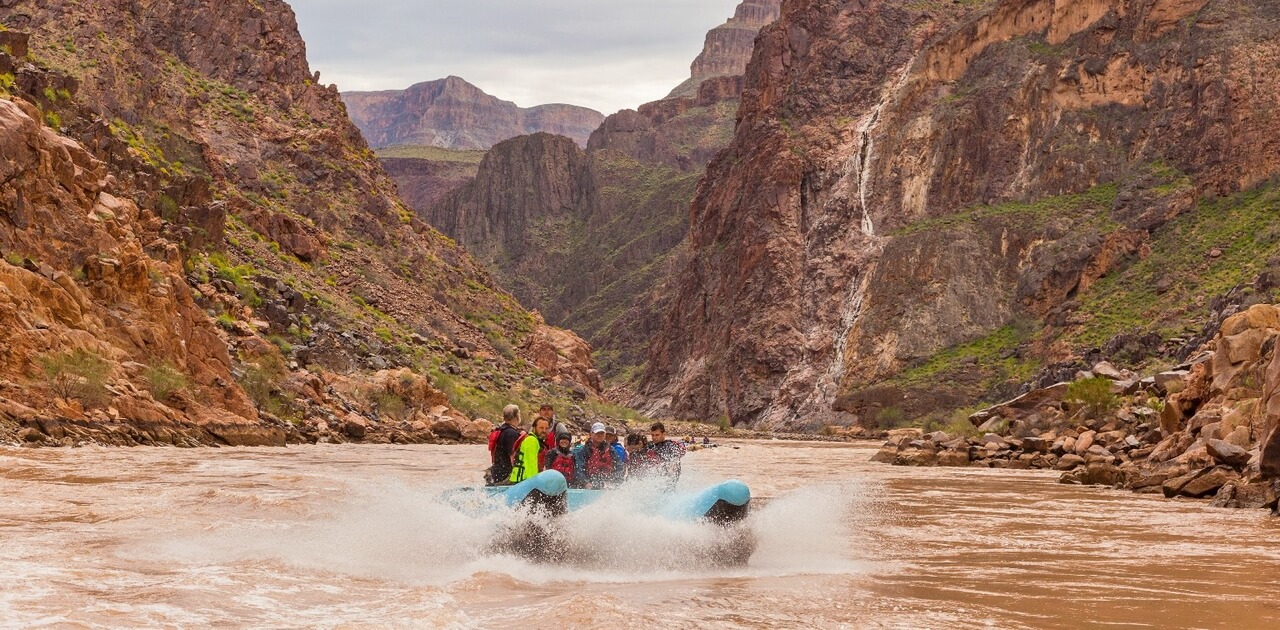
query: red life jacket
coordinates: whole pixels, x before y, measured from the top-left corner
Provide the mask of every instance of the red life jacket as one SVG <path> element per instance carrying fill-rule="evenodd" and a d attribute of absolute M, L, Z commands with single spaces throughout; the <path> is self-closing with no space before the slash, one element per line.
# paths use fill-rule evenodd
<path fill-rule="evenodd" d="M 590 449 L 586 461 L 585 474 L 588 479 L 593 480 L 606 479 L 614 475 L 614 456 L 612 447 L 605 443 L 603 448 L 596 448 L 593 444 L 589 444 L 585 447 Z"/>
<path fill-rule="evenodd" d="M 488 438 L 488 447 L 491 457 L 491 463 L 496 463 L 496 446 L 498 438 L 502 430 L 502 425 L 500 424 L 491 431 Z"/>
<path fill-rule="evenodd" d="M 556 448 L 551 454 L 548 468 L 562 473 L 566 479 L 572 482 L 574 478 L 575 468 L 576 462 L 571 452 L 567 454 Z"/>

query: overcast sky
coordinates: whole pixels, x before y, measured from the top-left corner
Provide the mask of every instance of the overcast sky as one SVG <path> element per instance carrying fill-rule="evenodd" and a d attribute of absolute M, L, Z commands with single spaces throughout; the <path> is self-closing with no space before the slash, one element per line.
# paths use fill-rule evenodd
<path fill-rule="evenodd" d="M 524 107 L 557 102 L 587 106 L 607 114 L 662 98 L 689 75 L 689 65 L 700 51 L 706 32 L 732 16 L 737 0 L 288 0 L 296 13 L 312 69 L 320 71 L 323 84 L 336 83 L 342 91 L 402 89 L 416 83 L 456 74 L 493 95 Z"/>

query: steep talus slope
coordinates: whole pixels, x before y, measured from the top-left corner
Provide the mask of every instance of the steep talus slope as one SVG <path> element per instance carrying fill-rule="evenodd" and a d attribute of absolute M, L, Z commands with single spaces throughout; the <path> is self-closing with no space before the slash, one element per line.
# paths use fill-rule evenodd
<path fill-rule="evenodd" d="M 1162 316 L 1148 311 L 1126 320 L 1096 305 L 1117 295 L 1116 282 L 1145 257 L 1162 254 L 1168 230 L 1229 209 L 1231 203 L 1197 204 L 1197 199 L 1263 186 L 1277 169 L 1276 136 L 1265 131 L 1274 113 L 1275 72 L 1266 67 L 1276 56 L 1275 8 L 1231 1 L 1058 2 L 1025 0 L 958 4 L 800 0 L 784 3 L 780 21 L 762 31 L 750 66 L 735 142 L 711 164 L 692 208 L 690 264 L 679 270 L 673 308 L 652 348 L 638 402 L 654 413 L 787 427 L 885 420 L 976 400 L 1026 379 L 1041 365 L 1071 359 L 1102 330 L 1115 334 L 1139 331 Z M 1248 283 L 1250 270 L 1201 269 L 1200 262 L 1177 277 L 1190 283 L 1171 319 L 1206 319 L 1204 293 L 1222 285 L 1223 274 Z M 1274 239 L 1264 236 L 1252 255 L 1274 249 Z"/>
<path fill-rule="evenodd" d="M 498 99 L 460 78 L 452 77 L 416 84 L 406 89 L 371 92 L 347 92 L 342 95 L 351 117 L 370 145 L 375 148 L 403 145 L 433 146 L 452 149 L 486 150 L 499 142 L 520 135 L 544 132 L 572 137 L 581 146 L 603 118 L 603 114 L 587 108 L 563 104 L 550 104 L 523 109 L 510 102 Z"/>
<path fill-rule="evenodd" d="M 491 282 L 486 272 L 456 244 L 413 217 L 345 114 L 336 88 L 316 85 L 289 7 L 280 1 L 211 3 L 171 0 L 147 3 L 56 3 L 0 7 L 7 48 L 0 56 L 0 85 L 9 95 L 3 144 L 14 169 L 0 191 L 12 200 L 0 236 L 11 299 L 12 351 L 5 355 L 0 428 L 23 432 L 30 442 L 92 440 L 119 443 L 282 443 L 289 441 L 478 439 L 485 432 L 465 415 L 492 415 L 505 402 L 591 396 L 596 378 L 584 342 L 548 327 Z M 24 39 L 31 32 L 29 58 L 13 38 Z"/>

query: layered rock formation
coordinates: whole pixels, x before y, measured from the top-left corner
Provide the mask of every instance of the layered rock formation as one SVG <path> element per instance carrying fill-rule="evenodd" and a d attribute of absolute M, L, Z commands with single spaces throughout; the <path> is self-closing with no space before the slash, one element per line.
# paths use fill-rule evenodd
<path fill-rule="evenodd" d="M 371 92 L 347 92 L 342 95 L 350 116 L 372 148 L 406 145 L 432 146 L 453 149 L 485 150 L 502 141 L 521 135 L 543 132 L 567 136 L 582 145 L 603 119 L 603 115 L 591 109 L 565 104 L 552 104 L 523 108 L 492 96 L 460 78 L 452 77 L 416 84 L 406 89 Z"/>
<path fill-rule="evenodd" d="M 335 88 L 316 85 L 289 7 L 279 0 L 218 3 L 170 0 L 144 5 L 78 3 L 0 6 L 6 45 L 0 56 L 0 147 L 7 170 L 1 181 L 0 248 L 4 350 L 0 352 L 0 439 L 36 444 L 280 444 L 305 441 L 443 441 L 483 439 L 487 425 L 470 417 L 495 413 L 503 404 L 595 396 L 587 345 L 568 332 L 551 330 L 502 291 L 464 250 L 411 215 L 345 113 Z"/>
<path fill-rule="evenodd" d="M 736 8 L 735 15 L 723 24 L 708 32 L 701 52 L 691 65 L 691 77 L 671 91 L 667 98 L 693 96 L 704 81 L 712 77 L 742 76 L 751 57 L 756 36 L 760 29 L 776 20 L 779 16 L 782 0 L 744 0 Z"/>
<path fill-rule="evenodd" d="M 652 347 L 638 402 L 658 415 L 715 419 L 779 428 L 909 419 L 1016 388 L 1037 370 L 1133 332 L 1177 345 L 1184 325 L 1202 318 L 1209 299 L 1259 272 L 1276 243 L 1268 234 L 1239 249 L 1217 244 L 1192 253 L 1180 244 L 1212 241 L 1196 225 L 1251 230 L 1253 199 L 1280 167 L 1275 135 L 1268 132 L 1279 74 L 1256 65 L 1280 54 L 1272 7 L 1229 1 L 1064 2 L 1029 0 L 956 3 L 843 2 L 812 0 L 785 3 L 779 21 L 761 31 L 748 72 L 737 132 L 731 146 L 712 161 L 692 207 L 688 263 L 676 271 L 674 305 Z M 1161 271 L 1176 274 L 1174 282 L 1160 283 Z M 1240 265 L 1216 264 L 1229 256 Z"/>

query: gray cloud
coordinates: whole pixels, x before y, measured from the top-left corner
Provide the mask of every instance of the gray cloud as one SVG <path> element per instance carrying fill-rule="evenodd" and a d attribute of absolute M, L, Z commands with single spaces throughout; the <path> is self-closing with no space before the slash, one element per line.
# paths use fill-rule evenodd
<path fill-rule="evenodd" d="M 321 71 L 323 83 L 335 83 L 343 90 L 400 89 L 417 82 L 458 75 L 494 95 L 526 107 L 543 103 L 564 102 L 595 108 L 607 114 L 660 98 L 687 77 L 689 64 L 701 49 L 705 32 L 729 18 L 739 0 L 646 0 L 639 2 L 601 0 L 290 0 L 306 43 L 312 69 Z"/>

